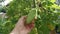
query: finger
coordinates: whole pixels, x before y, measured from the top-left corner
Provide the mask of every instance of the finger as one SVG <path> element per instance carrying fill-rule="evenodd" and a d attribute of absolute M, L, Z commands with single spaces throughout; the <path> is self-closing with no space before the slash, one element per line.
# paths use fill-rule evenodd
<path fill-rule="evenodd" d="M 24 26 L 25 20 L 26 20 L 26 16 L 22 16 L 18 21 L 17 25 L 20 26 Z"/>
<path fill-rule="evenodd" d="M 33 20 L 30 24 L 26 25 L 26 28 L 32 30 L 30 29 L 34 28 L 35 25 L 34 24 L 35 21 Z"/>
<path fill-rule="evenodd" d="M 34 26 L 35 21 L 33 20 L 31 24 L 29 25 L 30 29 L 34 28 L 35 24 Z"/>

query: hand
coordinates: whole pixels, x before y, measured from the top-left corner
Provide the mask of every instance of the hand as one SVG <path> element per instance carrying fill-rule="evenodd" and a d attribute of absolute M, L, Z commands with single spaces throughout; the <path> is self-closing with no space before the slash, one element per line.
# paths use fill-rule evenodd
<path fill-rule="evenodd" d="M 34 26 L 34 21 L 33 19 L 32 23 L 28 24 L 26 24 L 26 18 L 28 17 L 24 16 L 20 18 L 17 23 L 15 27 L 11 33 L 12 34 L 28 34 Z"/>

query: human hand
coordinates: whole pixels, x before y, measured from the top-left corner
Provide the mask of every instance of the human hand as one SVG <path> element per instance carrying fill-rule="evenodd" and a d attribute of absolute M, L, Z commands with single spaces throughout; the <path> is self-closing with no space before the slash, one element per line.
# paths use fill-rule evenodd
<path fill-rule="evenodd" d="M 34 26 L 34 19 L 30 24 L 26 24 L 26 18 L 28 17 L 24 16 L 20 18 L 17 23 L 15 27 L 11 33 L 12 34 L 28 34 Z"/>

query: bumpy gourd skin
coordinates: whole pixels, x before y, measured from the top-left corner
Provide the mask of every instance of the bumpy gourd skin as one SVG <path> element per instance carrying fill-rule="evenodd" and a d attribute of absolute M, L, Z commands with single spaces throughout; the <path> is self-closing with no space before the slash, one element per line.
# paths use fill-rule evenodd
<path fill-rule="evenodd" d="M 36 12 L 36 10 L 30 10 L 32 11 L 28 14 L 26 23 L 28 24 L 32 22 L 31 21 L 35 18 Z"/>

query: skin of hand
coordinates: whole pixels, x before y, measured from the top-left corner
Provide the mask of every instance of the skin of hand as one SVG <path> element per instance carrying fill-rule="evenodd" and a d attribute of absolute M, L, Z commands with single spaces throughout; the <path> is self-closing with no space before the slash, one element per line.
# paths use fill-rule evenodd
<path fill-rule="evenodd" d="M 26 19 L 27 17 L 26 16 L 22 16 L 18 21 L 15 26 L 15 27 L 11 33 L 12 34 L 29 34 L 29 33 L 32 29 L 34 26 L 34 19 L 30 24 L 26 24 Z"/>

